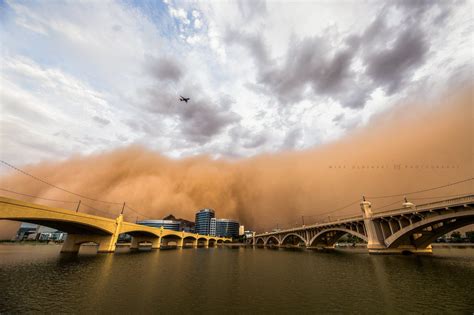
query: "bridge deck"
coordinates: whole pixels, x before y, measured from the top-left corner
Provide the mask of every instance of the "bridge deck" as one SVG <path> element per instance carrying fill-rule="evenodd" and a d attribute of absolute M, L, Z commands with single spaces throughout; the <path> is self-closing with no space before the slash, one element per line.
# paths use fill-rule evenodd
<path fill-rule="evenodd" d="M 55 228 L 59 227 L 63 227 L 65 232 L 81 231 L 82 232 L 103 234 L 142 233 L 159 237 L 175 236 L 183 239 L 187 238 L 202 239 L 220 241 L 229 241 L 232 239 L 222 237 L 203 235 L 181 231 L 175 231 L 161 228 L 151 227 L 123 221 L 120 216 L 116 219 L 112 219 L 80 212 L 59 208 L 46 206 L 4 197 L 0 197 L 0 219 L 36 223 Z M 118 224 L 120 227 L 117 231 Z"/>
<path fill-rule="evenodd" d="M 434 211 L 439 209 L 443 209 L 451 207 L 466 205 L 474 203 L 474 195 L 471 194 L 445 200 L 427 203 L 408 208 L 398 208 L 380 212 L 377 212 L 373 214 L 372 218 L 378 218 L 394 216 L 411 213 L 417 213 L 427 211 Z M 263 237 L 273 235 L 285 234 L 295 232 L 316 228 L 322 228 L 334 225 L 338 225 L 348 223 L 358 222 L 364 220 L 363 215 L 355 215 L 328 222 L 312 224 L 288 229 L 283 229 L 278 231 L 256 234 L 255 237 Z"/>

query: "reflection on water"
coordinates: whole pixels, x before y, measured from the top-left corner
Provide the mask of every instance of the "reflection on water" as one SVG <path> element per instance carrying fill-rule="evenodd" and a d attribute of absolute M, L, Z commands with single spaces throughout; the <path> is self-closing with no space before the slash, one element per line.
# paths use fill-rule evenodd
<path fill-rule="evenodd" d="M 0 245 L 0 287 L 2 294 L 0 301 L 0 313 L 25 312 L 111 313 L 118 312 L 149 313 L 154 312 L 193 313 L 229 313 L 350 312 L 365 313 L 448 312 L 472 313 L 474 309 L 474 248 L 459 249 L 435 248 L 433 256 L 382 256 L 368 255 L 364 249 L 351 249 L 326 253 L 301 250 L 279 250 L 240 248 L 209 248 L 140 252 L 130 252 L 125 248 L 120 248 L 118 253 L 94 255 L 95 247 L 83 247 L 79 255 L 69 255 L 59 254 L 60 246 L 46 245 Z"/>

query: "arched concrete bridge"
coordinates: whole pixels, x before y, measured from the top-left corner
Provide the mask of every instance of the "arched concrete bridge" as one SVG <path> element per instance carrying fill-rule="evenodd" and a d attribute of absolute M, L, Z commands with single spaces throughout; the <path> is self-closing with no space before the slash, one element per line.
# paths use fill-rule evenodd
<path fill-rule="evenodd" d="M 62 248 L 62 252 L 78 252 L 81 244 L 91 242 L 98 244 L 98 252 L 114 252 L 119 235 L 125 233 L 132 236 L 131 248 L 136 249 L 144 243 L 151 244 L 153 249 L 157 249 L 161 246 L 167 246 L 173 244 L 179 247 L 188 246 L 196 246 L 200 245 L 207 246 L 218 244 L 231 241 L 232 239 L 170 230 L 161 228 L 150 227 L 136 224 L 124 221 L 122 214 L 116 220 L 64 209 L 45 206 L 26 202 L 8 198 L 0 197 L 0 220 L 9 220 L 25 222 L 37 224 L 57 229 L 68 234 Z"/>
<path fill-rule="evenodd" d="M 372 212 L 371 203 L 367 201 L 361 201 L 360 206 L 363 214 L 331 222 L 305 226 L 268 233 L 259 234 L 247 241 L 251 244 L 258 246 L 297 246 L 309 248 L 333 248 L 338 239 L 346 234 L 351 234 L 367 242 L 367 248 L 370 253 L 400 253 L 404 252 L 421 253 L 432 253 L 431 245 L 438 237 L 467 225 L 474 224 L 474 195 L 466 195 L 464 196 L 415 206 L 411 203 L 404 203 L 402 208 L 376 213 Z"/>

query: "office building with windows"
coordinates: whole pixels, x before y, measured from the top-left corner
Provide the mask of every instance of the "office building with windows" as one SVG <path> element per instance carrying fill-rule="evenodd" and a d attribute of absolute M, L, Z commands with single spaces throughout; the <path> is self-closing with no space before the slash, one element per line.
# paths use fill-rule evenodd
<path fill-rule="evenodd" d="M 159 228 L 164 227 L 162 228 L 172 230 L 176 231 L 180 231 L 181 229 L 181 222 L 176 220 L 145 220 L 141 221 L 138 221 L 137 224 L 139 224 L 147 226 Z"/>
<path fill-rule="evenodd" d="M 215 219 L 211 219 L 210 230 L 210 234 L 214 236 L 224 237 L 228 237 L 237 238 L 239 235 L 239 231 L 240 225 L 237 221 L 229 219 L 217 219 L 213 218 Z"/>
<path fill-rule="evenodd" d="M 195 218 L 195 233 L 197 233 L 203 235 L 210 235 L 211 219 L 215 218 L 215 214 L 214 210 L 205 208 L 207 209 L 202 209 L 197 212 Z"/>

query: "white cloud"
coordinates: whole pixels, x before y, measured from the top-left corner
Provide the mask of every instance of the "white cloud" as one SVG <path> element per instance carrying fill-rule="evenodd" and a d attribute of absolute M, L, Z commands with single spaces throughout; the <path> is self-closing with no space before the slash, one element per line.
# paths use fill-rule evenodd
<path fill-rule="evenodd" d="M 184 2 L 164 1 L 165 6 L 155 5 L 141 8 L 142 3 L 125 4 L 121 2 L 107 1 L 62 3 L 49 1 L 21 3 L 11 1 L 0 31 L 2 46 L 0 77 L 1 133 L 2 152 L 12 161 L 27 162 L 107 149 L 135 142 L 142 143 L 173 157 L 209 153 L 216 157 L 231 156 L 245 156 L 293 148 L 298 149 L 311 147 L 343 136 L 348 130 L 368 122 L 372 115 L 387 109 L 398 100 L 415 91 L 415 86 L 427 85 L 442 89 L 458 69 L 472 69 L 471 32 L 468 4 L 453 6 L 450 12 L 432 9 L 417 25 L 429 48 L 419 63 L 412 62 L 400 76 L 383 76 L 384 85 L 367 90 L 365 107 L 343 107 L 357 97 L 357 93 L 336 93 L 323 85 L 334 78 L 315 78 L 315 72 L 308 74 L 304 80 L 299 68 L 295 57 L 304 59 L 332 61 L 351 34 L 360 37 L 377 17 L 386 19 L 387 26 L 383 31 L 384 43 L 395 43 L 399 36 L 400 8 L 388 10 L 394 13 L 384 17 L 380 10 L 390 4 L 349 2 L 335 5 L 316 2 L 289 3 L 256 1 Z M 383 46 L 367 44 L 351 57 L 347 69 L 350 77 L 335 64 L 325 70 L 341 77 L 341 86 L 350 92 L 356 91 L 347 82 L 360 82 L 361 93 L 374 82 L 366 73 L 368 55 L 394 58 L 393 50 L 381 53 Z M 444 26 L 436 27 L 430 24 L 441 13 L 449 14 Z M 244 35 L 230 45 L 227 37 L 230 30 Z M 387 87 L 396 83 L 400 86 L 396 93 L 388 96 Z M 176 100 L 181 93 L 192 99 L 188 104 Z M 306 56 L 303 44 L 310 42 L 320 54 L 309 48 Z M 162 60 L 158 68 L 151 67 L 148 60 Z M 292 102 L 282 103 L 281 96 L 291 96 Z"/>
<path fill-rule="evenodd" d="M 196 29 L 200 29 L 202 27 L 202 23 L 200 19 L 195 19 L 194 22 L 194 26 Z"/>
<path fill-rule="evenodd" d="M 190 20 L 187 17 L 187 13 L 183 8 L 179 8 L 177 9 L 171 6 L 169 8 L 170 15 L 178 19 L 183 23 L 187 25 L 190 24 Z"/>

